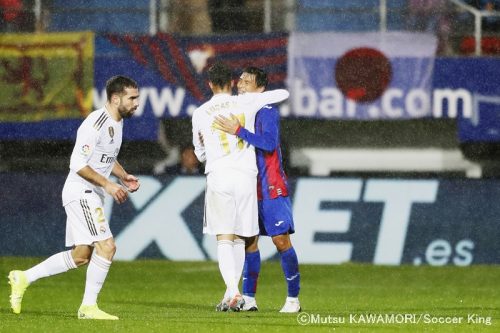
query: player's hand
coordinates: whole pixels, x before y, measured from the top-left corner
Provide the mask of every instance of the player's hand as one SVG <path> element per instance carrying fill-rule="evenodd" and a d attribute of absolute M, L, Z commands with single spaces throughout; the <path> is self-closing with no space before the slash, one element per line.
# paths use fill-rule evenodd
<path fill-rule="evenodd" d="M 235 135 L 240 127 L 241 125 L 238 118 L 232 114 L 230 114 L 230 118 L 226 118 L 225 116 L 221 115 L 216 116 L 214 120 L 214 124 L 216 128 L 225 132 L 231 134 Z"/>
<path fill-rule="evenodd" d="M 128 194 L 128 193 L 124 187 L 117 184 L 113 182 L 108 182 L 105 186 L 104 188 L 106 192 L 112 196 L 115 201 L 119 204 L 123 203 L 127 200 Z"/>
<path fill-rule="evenodd" d="M 138 178 L 132 175 L 127 174 L 125 178 L 121 179 L 120 180 L 123 186 L 125 186 L 129 193 L 130 192 L 134 192 L 138 190 L 140 186 L 140 183 Z"/>

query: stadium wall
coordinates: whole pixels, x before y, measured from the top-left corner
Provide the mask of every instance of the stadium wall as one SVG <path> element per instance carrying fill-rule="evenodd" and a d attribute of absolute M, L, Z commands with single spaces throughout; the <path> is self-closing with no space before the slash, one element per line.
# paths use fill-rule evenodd
<path fill-rule="evenodd" d="M 296 231 L 292 238 L 302 263 L 338 264 L 345 262 L 364 262 L 382 265 L 449 265 L 466 266 L 476 264 L 500 264 L 500 254 L 498 219 L 500 208 L 496 203 L 500 200 L 500 185 L 498 180 L 331 178 L 315 178 L 305 177 L 290 179 Z M 212 260 L 216 258 L 214 237 L 204 237 L 202 233 L 203 205 L 205 177 L 141 176 L 141 190 L 130 196 L 130 200 L 119 206 L 108 200 L 105 207 L 118 247 L 116 258 L 122 260 L 133 260 L 137 258 L 163 258 L 171 260 Z M 46 256 L 64 249 L 65 214 L 61 204 L 61 193 L 66 173 L 0 173 L 0 181 L 3 185 L 3 195 L 0 201 L 0 256 Z M 264 259 L 276 259 L 276 250 L 266 236 L 261 242 L 261 252 Z"/>

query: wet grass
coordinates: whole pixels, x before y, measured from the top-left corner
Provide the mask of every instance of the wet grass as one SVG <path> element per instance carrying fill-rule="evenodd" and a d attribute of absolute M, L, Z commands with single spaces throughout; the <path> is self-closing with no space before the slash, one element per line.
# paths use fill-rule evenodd
<path fill-rule="evenodd" d="M 357 264 L 335 265 L 301 265 L 302 287 L 300 298 L 303 310 L 299 317 L 295 314 L 282 314 L 278 312 L 286 298 L 286 287 L 279 262 L 263 262 L 257 297 L 259 312 L 218 313 L 213 310 L 225 290 L 216 262 L 174 262 L 158 260 L 114 262 L 99 298 L 99 304 L 102 309 L 121 318 L 117 322 L 109 322 L 77 320 L 76 313 L 83 295 L 85 272 L 84 268 L 38 281 L 28 288 L 23 304 L 23 312 L 17 316 L 10 312 L 8 300 L 10 289 L 5 278 L 0 286 L 0 332 L 236 332 L 369 332 L 500 332 L 500 266 L 444 267 L 407 266 L 389 267 Z M 26 269 L 40 261 L 40 258 L 0 257 L 0 273 L 4 278 L 11 269 Z"/>

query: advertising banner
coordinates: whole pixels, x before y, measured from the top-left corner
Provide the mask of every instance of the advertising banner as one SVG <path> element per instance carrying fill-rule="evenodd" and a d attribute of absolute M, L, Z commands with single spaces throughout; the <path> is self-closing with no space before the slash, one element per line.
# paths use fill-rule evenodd
<path fill-rule="evenodd" d="M 500 207 L 494 203 L 500 201 L 500 183 L 495 180 L 429 179 L 306 178 L 291 179 L 291 193 L 296 233 L 291 237 L 301 263 L 337 264 L 347 262 L 363 262 L 381 265 L 449 265 L 466 266 L 474 264 L 500 264 L 499 225 Z M 168 176 L 164 177 L 141 176 L 141 190 L 135 193 L 123 205 L 115 205 L 109 197 L 106 201 L 105 211 L 117 244 L 116 260 L 133 260 L 137 258 L 165 258 L 171 260 L 216 260 L 216 242 L 214 237 L 202 235 L 205 177 Z M 0 203 L 1 242 L 0 255 L 45 256 L 64 249 L 65 215 L 61 202 L 61 192 L 66 174 L 22 174 L 2 173 L 0 179 L 8 194 Z M 259 245 L 263 260 L 277 259 L 276 249 L 268 237 L 262 237 Z"/>
<path fill-rule="evenodd" d="M 471 109 L 471 116 L 468 117 L 461 113 L 458 113 L 458 133 L 460 142 L 500 142 L 500 86 L 498 78 L 500 77 L 500 59 L 493 57 L 485 57 L 479 58 L 476 57 L 472 58 L 451 58 L 437 59 L 435 68 L 434 85 L 436 89 L 442 89 L 446 88 L 449 93 L 453 91 L 461 93 L 459 95 L 455 94 L 454 98 L 448 100 L 448 108 L 460 104 Z"/>
<path fill-rule="evenodd" d="M 43 34 L 26 39 L 19 37 L 21 44 L 14 43 L 16 35 L 1 35 L 0 82 L 3 90 L 0 105 L 0 140 L 73 140 L 77 129 L 85 115 L 91 110 L 100 108 L 106 102 L 105 83 L 110 76 L 121 74 L 130 76 L 138 81 L 140 88 L 140 105 L 135 115 L 125 123 L 124 140 L 157 140 L 159 118 L 189 118 L 195 108 L 211 97 L 203 70 L 217 59 L 227 62 L 234 69 L 235 79 L 244 66 L 258 66 L 268 72 L 270 89 L 288 86 L 292 96 L 281 108 L 281 116 L 288 117 L 324 119 L 381 120 L 427 118 L 459 118 L 460 141 L 500 141 L 500 125 L 497 117 L 500 94 L 498 80 L 500 68 L 498 60 L 491 58 L 434 58 L 436 39 L 431 35 L 399 32 L 375 33 L 313 33 L 282 33 L 187 37 L 167 34 L 134 36 L 113 34 L 96 36 L 94 45 L 92 35 L 87 33 Z"/>
<path fill-rule="evenodd" d="M 48 105 L 45 109 L 36 108 L 38 116 L 22 116 L 26 113 L 24 109 L 14 117 L 8 109 L 0 111 L 0 139 L 8 140 L 31 139 L 73 140 L 84 115 L 93 109 L 99 109 L 106 102 L 105 83 L 109 77 L 119 74 L 130 76 L 136 80 L 140 87 L 140 103 L 139 108 L 133 117 L 125 122 L 124 140 L 157 140 L 159 118 L 189 118 L 195 108 L 210 98 L 211 94 L 203 70 L 217 59 L 223 61 L 233 68 L 236 80 L 244 66 L 259 66 L 268 73 L 270 89 L 284 87 L 287 68 L 287 49 L 288 35 L 283 33 L 257 34 L 186 37 L 168 34 L 159 34 L 155 36 L 141 35 L 137 36 L 113 34 L 95 36 L 95 62 L 88 63 L 94 75 L 94 82 L 90 76 L 89 87 L 85 86 L 85 114 L 71 113 L 71 109 L 65 110 Z M 57 82 L 59 88 L 63 87 L 69 89 L 73 86 L 71 81 L 61 79 Z M 51 75 L 64 75 L 64 68 L 50 68 Z M 50 96 L 54 99 L 66 96 L 59 89 Z M 70 104 L 78 102 L 77 95 L 73 95 Z M 5 77 L 19 78 L 14 72 Z"/>
<path fill-rule="evenodd" d="M 299 33 L 290 34 L 288 50 L 288 86 L 291 92 L 292 115 L 300 117 L 311 117 L 331 119 L 399 119 L 429 117 L 431 113 L 430 94 L 431 94 L 434 60 L 437 44 L 435 36 L 421 33 L 399 32 L 336 33 L 332 32 Z"/>

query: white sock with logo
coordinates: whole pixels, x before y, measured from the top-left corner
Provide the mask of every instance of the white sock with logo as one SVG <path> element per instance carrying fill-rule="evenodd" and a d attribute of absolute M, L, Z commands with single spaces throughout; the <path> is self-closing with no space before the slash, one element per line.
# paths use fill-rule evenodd
<path fill-rule="evenodd" d="M 74 261 L 71 255 L 71 250 L 67 250 L 53 255 L 42 262 L 25 271 L 26 276 L 30 284 L 38 279 L 58 274 L 63 273 L 71 269 L 78 268 Z"/>
<path fill-rule="evenodd" d="M 97 304 L 97 298 L 100 291 L 103 285 L 109 270 L 110 266 L 112 262 L 98 255 L 94 252 L 92 255 L 91 260 L 89 264 L 87 269 L 85 290 L 82 305 L 93 305 Z"/>
<path fill-rule="evenodd" d="M 236 284 L 235 277 L 236 276 L 234 252 L 233 247 L 233 241 L 229 240 L 218 240 L 217 243 L 217 254 L 220 272 L 229 292 L 229 297 L 231 298 L 240 293 Z"/>

